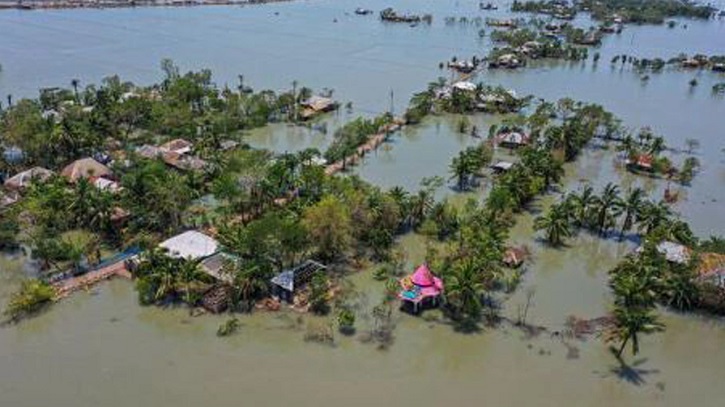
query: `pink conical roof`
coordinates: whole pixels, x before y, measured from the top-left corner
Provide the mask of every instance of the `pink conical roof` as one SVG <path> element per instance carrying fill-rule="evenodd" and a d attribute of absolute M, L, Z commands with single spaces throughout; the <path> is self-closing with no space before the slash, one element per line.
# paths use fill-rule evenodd
<path fill-rule="evenodd" d="M 434 278 L 427 265 L 423 263 L 413 274 L 411 278 L 413 283 L 418 286 L 424 287 L 433 286 L 435 282 Z"/>

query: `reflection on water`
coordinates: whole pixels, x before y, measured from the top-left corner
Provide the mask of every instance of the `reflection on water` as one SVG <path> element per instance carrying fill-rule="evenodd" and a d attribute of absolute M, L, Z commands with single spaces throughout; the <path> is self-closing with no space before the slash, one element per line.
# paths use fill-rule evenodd
<path fill-rule="evenodd" d="M 509 325 L 463 336 L 442 323 L 396 314 L 395 344 L 384 353 L 353 338 L 340 337 L 334 349 L 302 341 L 306 322 L 293 313 L 243 315 L 240 334 L 220 340 L 213 335 L 224 317 L 191 318 L 185 309 L 140 308 L 128 281 L 112 281 L 89 293 L 79 294 L 23 325 L 0 328 L 0 405 L 17 407 L 45 405 L 112 406 L 145 405 L 328 405 L 438 405 L 454 403 L 517 405 L 720 405 L 725 396 L 721 375 L 725 360 L 725 328 L 719 321 L 665 313 L 666 333 L 644 338 L 642 355 L 621 367 L 598 339 L 566 342 L 547 333 L 531 339 Z M 352 101 L 355 111 L 327 115 L 328 133 L 280 124 L 252 131 L 245 136 L 251 145 L 281 152 L 329 146 L 334 130 L 355 114 L 372 115 L 390 109 L 390 89 L 394 91 L 393 109 L 399 114 L 411 94 L 442 73 L 436 64 L 454 55 L 462 57 L 485 53 L 491 43 L 477 39 L 475 27 L 444 27 L 442 17 L 472 13 L 504 17 L 504 10 L 483 14 L 476 1 L 446 0 L 431 2 L 400 0 L 393 2 L 400 11 L 433 12 L 433 26 L 381 25 L 375 17 L 353 16 L 356 1 L 343 0 L 303 2 L 244 8 L 226 7 L 163 9 L 87 10 L 0 13 L 0 53 L 4 70 L 0 75 L 0 94 L 35 95 L 38 87 L 65 83 L 77 77 L 87 84 L 113 72 L 143 84 L 159 78 L 158 60 L 170 56 L 186 68 L 211 67 L 218 83 L 234 85 L 238 74 L 257 87 L 287 89 L 293 80 L 314 88 L 333 87 L 340 102 Z M 628 27 L 621 36 L 610 36 L 599 51 L 603 55 L 598 65 L 540 66 L 521 72 L 486 72 L 477 79 L 550 99 L 566 96 L 599 103 L 618 114 L 632 129 L 648 124 L 678 149 L 689 136 L 702 142 L 698 157 L 704 165 L 678 208 L 701 236 L 724 231 L 721 201 L 725 200 L 722 115 L 725 101 L 709 95 L 709 87 L 724 76 L 673 71 L 653 76 L 644 86 L 635 73 L 610 68 L 609 59 L 618 53 L 668 57 L 684 50 L 722 54 L 725 47 L 725 21 L 707 23 L 688 21 L 688 28 Z M 513 319 L 527 292 L 534 292 L 528 321 L 558 331 L 568 315 L 601 316 L 610 304 L 605 272 L 634 244 L 581 236 L 571 241 L 571 248 L 560 251 L 540 246 L 532 230 L 532 214 L 524 214 L 512 232 L 511 241 L 529 246 L 534 253 L 521 288 L 506 303 L 502 313 Z M 353 171 L 384 188 L 399 185 L 414 191 L 423 177 L 447 174 L 451 157 L 478 140 L 455 132 L 455 116 L 432 117 L 419 127 L 407 128 Z M 631 176 L 613 167 L 613 151 L 591 148 L 569 167 L 565 189 L 576 189 L 586 180 L 598 188 L 610 181 L 621 181 L 624 188 L 640 185 L 660 197 L 666 182 Z M 22 276 L 22 258 L 0 257 L 0 304 Z M 382 287 L 365 271 L 350 278 L 361 294 L 361 309 L 368 310 L 379 301 Z M 411 267 L 424 259 L 424 241 L 412 234 L 399 239 Z M 483 134 L 498 118 L 481 114 L 473 119 Z M 364 5 L 377 11 L 389 5 L 389 1 L 371 0 Z M 701 85 L 691 93 L 686 83 L 695 75 Z M 543 208 L 557 198 L 549 195 L 533 206 Z M 371 323 L 360 315 L 360 331 Z M 442 187 L 440 196 L 453 193 Z"/>

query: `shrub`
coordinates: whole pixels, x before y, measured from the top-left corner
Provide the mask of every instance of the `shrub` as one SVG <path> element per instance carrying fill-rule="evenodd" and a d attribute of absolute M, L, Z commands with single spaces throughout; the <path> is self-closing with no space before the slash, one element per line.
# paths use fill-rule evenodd
<path fill-rule="evenodd" d="M 4 312 L 11 320 L 18 320 L 37 312 L 49 303 L 53 298 L 55 294 L 54 288 L 49 284 L 43 281 L 36 279 L 31 279 L 23 282 L 19 291 L 13 294 Z"/>

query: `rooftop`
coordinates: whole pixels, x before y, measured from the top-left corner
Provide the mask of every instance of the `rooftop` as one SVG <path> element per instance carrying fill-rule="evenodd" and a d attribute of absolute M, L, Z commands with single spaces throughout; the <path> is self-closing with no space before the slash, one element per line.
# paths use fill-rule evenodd
<path fill-rule="evenodd" d="M 167 249 L 170 257 L 183 258 L 191 260 L 203 259 L 213 255 L 219 250 L 219 244 L 215 239 L 200 232 L 192 230 L 183 233 L 166 240 L 158 245 L 161 247 Z"/>

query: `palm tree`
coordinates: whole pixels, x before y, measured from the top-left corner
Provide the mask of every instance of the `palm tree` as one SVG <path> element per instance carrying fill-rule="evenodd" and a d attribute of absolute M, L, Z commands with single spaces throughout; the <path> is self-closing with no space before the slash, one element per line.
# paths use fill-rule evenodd
<path fill-rule="evenodd" d="M 665 144 L 663 137 L 659 136 L 655 137 L 653 137 L 648 149 L 648 153 L 654 156 L 660 155 L 659 154 L 663 151 L 664 151 L 666 147 Z"/>
<path fill-rule="evenodd" d="M 78 91 L 78 89 L 80 82 L 78 79 L 72 79 L 71 82 L 71 86 L 73 87 L 74 91 L 75 98 L 77 103 L 80 101 Z"/>
<path fill-rule="evenodd" d="M 619 342 L 619 347 L 616 351 L 616 356 L 620 359 L 627 344 L 631 342 L 631 348 L 634 355 L 638 354 L 640 349 L 640 334 L 649 334 L 664 330 L 664 325 L 658 321 L 651 309 L 643 308 L 629 308 L 617 307 L 614 311 L 615 325 L 609 333 L 607 339 L 609 342 Z"/>
<path fill-rule="evenodd" d="M 269 288 L 267 281 L 270 273 L 268 267 L 258 264 L 243 264 L 237 261 L 231 261 L 225 265 L 224 272 L 229 273 L 233 276 L 232 291 L 232 300 L 235 306 L 240 307 L 242 311 L 251 311 L 254 305 L 254 301 L 267 293 Z"/>
<path fill-rule="evenodd" d="M 200 269 L 200 261 L 189 260 L 185 260 L 180 263 L 178 270 L 176 272 L 176 278 L 178 279 L 178 283 L 183 287 L 184 293 L 184 300 L 189 307 L 193 307 L 194 303 L 192 296 L 193 287 L 194 283 L 198 282 L 204 275 Z"/>
<path fill-rule="evenodd" d="M 664 201 L 660 201 L 659 203 L 655 204 L 651 202 L 646 202 L 643 206 L 637 221 L 639 225 L 638 229 L 648 234 L 669 220 L 672 215 L 672 211 L 671 210 Z"/>
<path fill-rule="evenodd" d="M 571 224 L 567 206 L 565 203 L 560 203 L 552 206 L 546 215 L 535 218 L 534 227 L 537 230 L 544 230 L 546 235 L 546 241 L 551 245 L 557 247 L 561 245 L 564 239 L 571 236 Z"/>
<path fill-rule="evenodd" d="M 608 183 L 605 187 L 601 196 L 598 197 L 595 202 L 595 207 L 597 223 L 596 224 L 601 236 L 610 227 L 614 225 L 616 217 L 621 213 L 622 207 L 622 202 L 619 196 L 619 187 L 612 183 Z"/>
<path fill-rule="evenodd" d="M 448 302 L 453 308 L 458 317 L 465 323 L 475 324 L 480 316 L 482 306 L 481 301 L 481 296 L 484 291 L 484 285 L 481 278 L 482 275 L 470 259 L 465 259 L 453 267 L 450 274 L 446 279 L 446 297 Z"/>
<path fill-rule="evenodd" d="M 463 191 L 467 189 L 468 185 L 469 178 L 472 174 L 474 169 L 471 161 L 468 156 L 464 154 L 460 154 L 458 157 L 454 157 L 450 166 L 450 171 L 452 174 L 452 178 L 457 179 L 456 183 L 458 191 Z"/>
<path fill-rule="evenodd" d="M 696 302 L 700 292 L 693 282 L 696 279 L 692 270 L 683 266 L 681 270 L 673 270 L 665 279 L 663 283 L 664 295 L 666 304 L 680 310 L 688 310 L 692 308 Z"/>
<path fill-rule="evenodd" d="M 411 227 L 415 228 L 425 220 L 433 206 L 434 200 L 432 193 L 427 189 L 424 188 L 419 190 L 418 194 L 412 197 L 410 201 L 409 223 Z"/>
<path fill-rule="evenodd" d="M 596 203 L 597 198 L 595 194 L 592 186 L 587 184 L 580 194 L 573 193 L 569 195 L 568 199 L 573 212 L 573 217 L 578 227 L 586 226 L 591 224 L 590 215 L 593 208 Z"/>
<path fill-rule="evenodd" d="M 624 218 L 620 232 L 620 241 L 623 237 L 625 232 L 630 231 L 635 222 L 640 216 L 643 209 L 645 192 L 642 188 L 637 187 L 629 191 L 626 197 L 622 202 L 621 208 Z"/>

